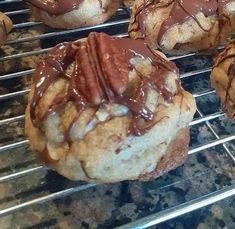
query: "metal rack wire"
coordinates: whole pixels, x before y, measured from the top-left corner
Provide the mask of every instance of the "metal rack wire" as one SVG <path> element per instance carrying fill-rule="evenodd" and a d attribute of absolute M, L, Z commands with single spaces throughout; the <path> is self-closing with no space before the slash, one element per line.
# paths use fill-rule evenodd
<path fill-rule="evenodd" d="M 195 210 L 231 196 L 235 194 L 235 185 L 231 185 L 198 197 L 192 200 L 140 219 L 120 227 L 124 228 L 143 228 L 151 226 Z M 107 32 L 112 30 L 116 31 L 111 35 L 122 37 L 128 36 L 126 33 L 112 28 L 118 26 L 122 27 L 124 31 L 128 24 L 129 20 L 128 12 L 124 8 L 120 8 L 116 17 L 109 21 L 100 25 L 70 30 L 62 30 L 60 31 L 47 29 L 42 33 L 35 36 L 21 37 L 7 41 L 6 45 L 12 46 L 27 42 L 40 41 L 44 39 L 51 39 L 55 40 L 62 36 L 71 39 L 71 35 L 74 35 L 73 39 L 77 37 L 84 36 L 84 32 L 96 30 L 103 30 Z M 207 127 L 214 138 L 200 145 L 196 144 L 190 147 L 189 156 L 204 150 L 209 150 L 214 147 L 219 145 L 223 147 L 223 150 L 231 159 L 235 164 L 235 153 L 230 145 L 235 138 L 235 133 L 229 135 L 221 136 L 217 131 L 211 121 L 224 117 L 224 113 L 219 110 L 209 114 L 205 114 L 202 109 L 198 107 L 195 119 L 190 123 L 191 127 L 201 124 Z M 13 206 L 7 207 L 0 210 L 0 217 L 12 214 L 23 209 L 64 197 L 76 192 L 81 192 L 96 186 L 95 184 L 83 184 L 43 195 L 35 198 L 33 197 L 21 203 L 17 203 Z M 6 14 L 14 19 L 14 31 L 33 28 L 37 26 L 42 26 L 42 22 L 36 22 L 28 21 L 28 17 L 29 10 L 23 7 L 22 0 L 13 0 L 9 1 L 0 1 L 0 7 Z M 5 174 L 0 174 L 0 183 L 13 182 L 22 177 L 29 177 L 33 174 L 48 171 L 47 167 L 40 165 L 34 166 Z M 47 52 L 52 48 L 44 46 L 38 50 L 26 51 L 9 55 L 3 54 L 0 58 L 0 63 L 32 56 L 37 56 Z M 0 144 L 0 152 L 5 154 L 11 156 L 10 152 L 20 148 L 24 148 L 28 146 L 28 140 L 21 137 Z M 17 99 L 27 94 L 30 90 L 27 86 L 21 84 L 21 87 L 14 91 L 10 90 L 0 94 L 0 108 L 10 100 Z M 21 70 L 6 72 L 0 75 L 0 85 L 2 83 L 20 79 L 24 77 L 30 77 L 35 69 L 23 69 Z M 24 119 L 24 114 L 10 115 L 5 115 L 0 109 L 1 113 L 0 127 L 9 125 L 13 123 L 20 126 Z M 181 76 L 182 81 L 204 74 L 210 73 L 211 67 L 183 72 Z M 215 96 L 215 91 L 210 88 L 192 93 L 196 99 L 212 95 Z M 173 61 L 177 61 L 192 57 L 196 54 L 187 54 L 189 55 L 175 56 L 168 57 Z M 23 22 L 17 23 L 17 19 L 13 17 L 26 18 Z M 120 18 L 119 15 L 125 15 Z M 13 8 L 15 10 L 9 10 Z"/>

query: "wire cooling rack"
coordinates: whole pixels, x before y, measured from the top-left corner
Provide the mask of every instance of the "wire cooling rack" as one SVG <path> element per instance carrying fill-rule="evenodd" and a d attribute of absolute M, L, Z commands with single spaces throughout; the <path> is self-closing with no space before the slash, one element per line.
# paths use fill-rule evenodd
<path fill-rule="evenodd" d="M 191 138 L 188 161 L 183 166 L 154 181 L 145 183 L 137 182 L 126 182 L 110 185 L 98 185 L 79 182 L 70 182 L 57 175 L 44 166 L 40 165 L 28 148 L 28 141 L 23 135 L 25 97 L 30 90 L 31 76 L 41 57 L 55 45 L 64 41 L 75 40 L 86 36 L 90 31 L 102 31 L 118 37 L 126 37 L 129 18 L 129 9 L 121 7 L 112 19 L 100 25 L 70 30 L 56 30 L 46 27 L 40 22 L 35 22 L 30 19 L 29 11 L 21 0 L 0 1 L 0 10 L 6 13 L 14 22 L 13 31 L 0 53 L 0 203 L 0 219 L 1 225 L 6 224 L 13 228 L 15 224 L 20 227 L 25 224 L 26 219 L 31 228 L 57 227 L 68 215 L 73 215 L 77 224 L 85 228 L 91 220 L 83 215 L 77 215 L 73 209 L 74 203 L 78 204 L 78 211 L 85 211 L 94 208 L 93 211 L 98 211 L 96 201 L 100 201 L 105 205 L 107 195 L 111 196 L 108 202 L 114 201 L 112 213 L 109 217 L 94 220 L 100 228 L 112 227 L 129 228 L 143 228 L 155 225 L 204 207 L 234 195 L 235 193 L 234 177 L 231 170 L 234 166 L 235 158 L 234 144 L 235 136 L 235 129 L 233 123 L 227 119 L 220 109 L 220 105 L 214 90 L 210 87 L 209 78 L 211 67 L 211 56 L 197 56 L 193 54 L 178 56 L 169 56 L 169 59 L 176 62 L 180 69 L 183 86 L 194 95 L 197 102 L 197 112 L 191 124 Z M 136 214 L 128 217 L 123 208 L 130 205 L 135 206 Z M 149 203 L 149 196 L 145 193 L 152 194 L 152 207 L 145 209 L 139 207 Z M 165 201 L 163 206 L 160 202 L 155 203 L 156 198 L 164 199 L 169 197 L 171 201 Z M 140 191 L 137 199 L 133 198 L 137 186 Z M 223 176 L 222 182 L 216 182 L 217 177 Z M 132 196 L 127 200 L 125 199 L 128 192 Z M 103 206 L 100 211 L 110 211 Z M 87 204 L 79 202 L 83 197 Z M 33 219 L 32 215 L 37 215 L 38 219 Z M 55 208 L 59 213 L 54 214 Z M 88 200 L 92 199 L 93 205 Z M 123 193 L 123 189 L 128 190 Z M 142 202 L 138 202 L 140 197 Z M 65 202 L 69 199 L 69 203 Z"/>

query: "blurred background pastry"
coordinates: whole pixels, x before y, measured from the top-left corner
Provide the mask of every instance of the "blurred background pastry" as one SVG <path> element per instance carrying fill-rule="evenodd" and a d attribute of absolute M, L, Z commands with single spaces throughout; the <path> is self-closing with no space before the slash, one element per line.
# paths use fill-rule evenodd
<path fill-rule="evenodd" d="M 154 1 L 136 0 L 133 7 L 129 28 L 129 34 L 133 39 L 144 38 L 153 49 L 161 49 L 163 52 L 173 54 L 182 54 L 191 52 L 208 53 L 212 52 L 222 41 L 224 41 L 235 28 L 235 1 L 197 0 L 166 0 Z"/>
<path fill-rule="evenodd" d="M 117 10 L 122 2 L 122 0 L 75 0 L 68 0 L 70 1 L 62 0 L 57 1 L 55 0 L 25 0 L 31 11 L 34 17 L 49 26 L 54 28 L 67 29 L 76 28 L 85 26 L 89 26 L 99 24 L 109 19 Z"/>
<path fill-rule="evenodd" d="M 233 41 L 225 47 L 225 49 L 214 59 L 214 63 L 211 74 L 211 83 L 213 88 L 215 88 L 216 92 L 220 98 L 222 104 L 222 108 L 226 113 L 229 118 L 234 119 L 235 115 L 235 79 L 234 81 L 235 75 L 235 41 Z"/>
<path fill-rule="evenodd" d="M 5 13 L 0 12 L 0 45 L 4 43 L 7 39 L 9 32 L 12 30 L 13 24 L 10 18 L 4 14 Z"/>

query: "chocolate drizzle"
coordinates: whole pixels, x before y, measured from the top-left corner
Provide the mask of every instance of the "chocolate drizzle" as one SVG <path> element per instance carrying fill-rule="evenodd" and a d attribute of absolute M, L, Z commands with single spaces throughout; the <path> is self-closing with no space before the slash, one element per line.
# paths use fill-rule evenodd
<path fill-rule="evenodd" d="M 234 44 L 235 46 L 235 42 L 232 42 L 228 47 L 220 56 L 220 58 L 216 60 L 214 65 L 213 68 L 216 67 L 217 67 L 225 61 L 229 59 L 232 59 L 232 61 L 228 67 L 227 72 L 228 79 L 228 83 L 226 89 L 225 99 L 223 105 L 223 110 L 227 113 L 230 118 L 233 118 L 234 116 L 235 115 L 230 113 L 232 112 L 229 112 L 229 107 L 231 107 L 230 102 L 231 101 L 230 94 L 230 90 L 232 86 L 232 84 L 235 78 L 235 53 L 229 54 L 228 53 L 231 48 L 232 48 Z"/>
<path fill-rule="evenodd" d="M 54 15 L 58 15 L 66 13 L 71 11 L 79 7 L 79 5 L 85 0 L 51 0 L 53 1 L 45 0 L 24 0 L 27 2 L 36 7 L 49 13 L 50 14 Z M 102 2 L 101 0 L 97 0 L 99 2 L 101 9 L 102 7 Z"/>
<path fill-rule="evenodd" d="M 176 0 L 166 1 L 165 5 L 162 1 L 148 0 L 144 0 L 144 3 L 137 8 L 134 20 L 134 23 L 137 23 L 137 27 L 129 31 L 131 32 L 140 30 L 143 37 L 145 36 L 145 29 L 144 25 L 147 15 L 157 9 L 162 8 L 171 7 L 170 13 L 165 21 L 161 24 L 157 38 L 157 42 L 159 45 L 164 35 L 168 29 L 177 24 L 181 24 L 189 18 L 191 18 L 196 21 L 196 22 L 203 31 L 207 32 L 211 31 L 203 27 L 196 17 L 199 12 L 202 12 L 206 17 L 214 15 L 218 17 L 219 21 L 219 26 L 222 30 L 222 25 L 228 20 L 229 22 L 229 17 L 223 14 L 223 8 L 230 0 Z"/>
<path fill-rule="evenodd" d="M 82 112 L 88 107 L 93 107 L 96 111 L 102 103 L 118 103 L 128 107 L 132 116 L 132 120 L 130 124 L 129 133 L 136 135 L 142 135 L 155 124 L 154 117 L 154 113 L 145 106 L 149 86 L 161 94 L 166 101 L 171 102 L 174 94 L 166 89 L 166 77 L 170 70 L 178 75 L 178 71 L 174 63 L 166 60 L 158 54 L 150 51 L 142 40 L 132 40 L 128 38 L 114 38 L 102 33 L 90 33 L 86 41 L 73 43 L 62 43 L 51 50 L 49 54 L 40 64 L 34 74 L 34 91 L 30 106 L 30 115 L 34 126 L 39 127 L 43 121 L 50 114 L 54 112 L 59 112 L 70 100 L 77 107 L 78 115 L 73 120 L 68 129 L 71 129 L 74 123 Z M 143 58 L 149 58 L 154 66 L 154 70 L 148 77 L 144 76 L 137 72 L 140 79 L 138 84 L 131 94 L 126 94 L 128 79 L 128 73 L 133 67 L 130 63 L 130 59 L 137 56 Z M 39 116 L 37 110 L 38 103 L 51 84 L 61 78 L 65 79 L 68 83 L 68 88 L 63 96 L 57 96 L 44 114 Z M 74 67 L 71 74 L 67 75 L 67 69 L 72 63 Z M 69 134 L 67 131 L 65 139 L 68 139 Z M 109 59 L 114 57 L 114 61 Z"/>
<path fill-rule="evenodd" d="M 38 127 L 43 120 L 51 113 L 58 109 L 62 105 L 62 101 L 55 100 L 51 106 L 48 110 L 41 118 L 36 115 L 36 107 L 38 103 L 47 89 L 48 89 L 51 84 L 60 77 L 65 77 L 66 75 L 64 73 L 68 66 L 73 60 L 75 52 L 72 46 L 72 43 L 63 43 L 52 50 L 46 58 L 42 61 L 37 69 L 34 74 L 34 84 L 35 82 L 34 92 L 32 100 L 30 107 L 30 113 L 33 124 Z M 66 102 L 66 98 L 64 102 Z"/>

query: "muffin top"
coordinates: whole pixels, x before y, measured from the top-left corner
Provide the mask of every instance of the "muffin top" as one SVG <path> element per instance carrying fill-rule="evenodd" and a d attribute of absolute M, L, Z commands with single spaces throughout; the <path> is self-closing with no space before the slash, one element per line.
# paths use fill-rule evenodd
<path fill-rule="evenodd" d="M 34 82 L 33 95 L 30 104 L 30 113 L 31 119 L 35 127 L 39 127 L 44 120 L 51 114 L 58 113 L 69 105 L 75 107 L 79 115 L 84 111 L 93 110 L 98 118 L 104 121 L 109 119 L 114 116 L 130 115 L 132 119 L 129 130 L 130 134 L 141 135 L 154 124 L 154 114 L 159 103 L 170 103 L 175 95 L 179 92 L 180 86 L 179 75 L 178 70 L 173 62 L 168 61 L 160 52 L 151 52 L 142 40 L 132 40 L 128 38 L 114 38 L 102 33 L 91 33 L 88 38 L 81 41 L 60 44 L 51 50 L 47 57 L 40 63 L 34 74 Z M 50 92 L 50 87 L 54 87 L 54 94 L 53 98 L 47 99 L 41 99 L 45 94 Z M 59 93 L 55 93 L 56 89 Z"/>

